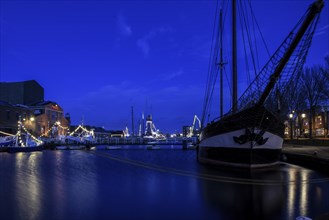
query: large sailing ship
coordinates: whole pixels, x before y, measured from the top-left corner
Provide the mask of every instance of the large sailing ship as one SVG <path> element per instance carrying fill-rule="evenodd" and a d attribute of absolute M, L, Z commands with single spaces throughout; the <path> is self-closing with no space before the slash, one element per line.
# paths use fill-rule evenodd
<path fill-rule="evenodd" d="M 236 11 L 236 1 L 232 0 L 233 41 L 232 76 L 233 81 L 232 104 L 231 110 L 226 114 L 204 126 L 201 133 L 198 148 L 197 156 L 199 161 L 206 164 L 223 165 L 248 168 L 263 167 L 274 165 L 279 162 L 283 142 L 284 130 L 284 126 L 282 118 L 280 114 L 280 101 L 284 100 L 287 89 L 296 80 L 298 75 L 302 70 L 321 11 L 324 5 L 323 0 L 317 0 L 311 5 L 295 27 L 272 56 L 239 99 L 237 99 L 237 76 L 236 67 L 237 63 L 236 58 L 236 21 L 235 17 Z M 214 59 L 213 65 L 222 66 L 224 63 L 221 55 L 220 60 Z M 209 101 L 209 95 L 214 88 L 211 88 L 205 96 L 205 106 Z M 202 121 L 204 124 L 207 107 L 204 106 Z"/>

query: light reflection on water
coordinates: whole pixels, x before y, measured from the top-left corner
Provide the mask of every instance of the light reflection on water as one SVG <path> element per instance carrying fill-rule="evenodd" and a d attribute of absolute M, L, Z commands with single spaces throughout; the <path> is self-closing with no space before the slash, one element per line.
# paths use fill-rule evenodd
<path fill-rule="evenodd" d="M 23 210 L 30 206 L 30 212 L 24 213 L 27 215 L 20 215 L 19 217 L 23 218 L 25 217 L 29 219 L 35 219 L 39 216 L 41 204 L 40 203 L 40 185 L 37 170 L 39 163 L 38 154 L 31 154 L 26 156 L 24 153 L 17 153 L 15 160 L 15 171 L 12 173 L 15 177 L 15 186 L 12 186 L 14 190 L 15 194 L 14 199 L 15 197 L 17 202 L 16 205 L 19 210 Z M 24 173 L 28 173 L 28 175 L 24 175 Z M 18 198 L 24 198 L 22 199 L 16 199 Z M 26 201 L 30 201 L 27 204 Z"/>
<path fill-rule="evenodd" d="M 329 212 L 329 193 L 329 178 L 317 172 L 296 166 L 283 164 L 278 168 L 260 172 L 245 172 L 214 169 L 197 163 L 194 151 L 176 150 L 171 146 L 163 150 L 146 150 L 141 146 L 131 149 L 125 145 L 122 150 L 103 150 L 99 149 L 94 151 L 47 151 L 35 153 L 0 154 L 0 163 L 2 167 L 0 171 L 1 188 L 0 195 L 0 207 L 4 208 L 0 213 L 0 219 L 50 219 L 76 219 L 111 219 L 119 217 L 126 219 L 176 219 L 180 218 L 197 219 L 294 219 L 298 216 L 307 216 L 312 218 Z"/>
<path fill-rule="evenodd" d="M 286 188 L 288 189 L 287 192 L 288 198 L 287 196 L 288 202 L 288 215 L 287 217 L 291 216 L 295 216 L 295 210 L 294 212 L 295 207 L 296 195 L 296 184 L 291 184 Z M 297 171 L 293 168 L 292 167 L 288 173 L 287 180 L 289 182 L 296 182 L 296 175 Z"/>

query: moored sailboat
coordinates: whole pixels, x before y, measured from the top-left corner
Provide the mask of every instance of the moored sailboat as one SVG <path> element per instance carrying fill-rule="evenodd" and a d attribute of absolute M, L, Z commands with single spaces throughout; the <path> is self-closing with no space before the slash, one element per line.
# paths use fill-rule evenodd
<path fill-rule="evenodd" d="M 284 131 L 284 125 L 280 117 L 279 108 L 273 108 L 275 102 L 283 98 L 286 89 L 297 76 L 301 70 L 305 61 L 319 16 L 324 4 L 322 0 L 315 1 L 309 8 L 306 13 L 259 73 L 239 99 L 237 101 L 236 45 L 235 26 L 235 0 L 233 0 L 232 6 L 233 10 L 233 59 L 232 63 L 233 94 L 232 107 L 228 114 L 224 115 L 219 119 L 207 124 L 202 130 L 198 147 L 198 160 L 203 163 L 210 164 L 249 168 L 270 166 L 278 163 L 280 158 L 280 153 L 282 148 Z M 222 59 L 213 63 L 222 65 Z"/>

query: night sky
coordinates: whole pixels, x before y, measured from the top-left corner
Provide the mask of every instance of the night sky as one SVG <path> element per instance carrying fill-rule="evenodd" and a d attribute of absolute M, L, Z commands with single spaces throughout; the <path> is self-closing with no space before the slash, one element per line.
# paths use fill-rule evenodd
<path fill-rule="evenodd" d="M 216 1 L 191 0 L 187 1 L 174 0 L 168 1 L 72 1 L 56 0 L 32 1 L 0 0 L 0 81 L 5 82 L 21 81 L 35 79 L 45 88 L 45 100 L 55 101 L 64 108 L 65 113 L 71 113 L 72 124 L 79 124 L 83 118 L 85 124 L 103 126 L 107 129 L 124 129 L 126 125 L 131 129 L 131 106 L 133 106 L 136 128 L 141 114 L 152 114 L 155 125 L 163 133 L 181 131 L 183 125 L 191 125 L 195 114 L 201 117 L 202 108 L 211 44 L 216 5 Z M 305 12 L 312 0 L 292 1 L 285 0 L 263 1 L 252 1 L 253 8 L 263 35 L 272 54 Z M 326 1 L 309 53 L 306 65 L 322 64 L 324 56 L 329 54 L 329 0 Z"/>

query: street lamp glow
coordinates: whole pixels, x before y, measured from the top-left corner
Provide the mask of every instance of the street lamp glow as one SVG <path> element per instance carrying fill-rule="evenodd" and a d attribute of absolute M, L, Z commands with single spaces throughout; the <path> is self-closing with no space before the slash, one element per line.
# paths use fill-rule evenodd
<path fill-rule="evenodd" d="M 301 118 L 303 118 L 307 117 L 306 116 L 305 112 L 304 114 L 303 112 L 301 116 L 303 117 Z"/>
<path fill-rule="evenodd" d="M 292 117 L 293 119 L 293 114 L 291 112 L 289 115 L 290 120 Z"/>
<path fill-rule="evenodd" d="M 34 117 L 31 117 L 30 120 L 31 121 L 33 122 L 35 119 Z"/>

